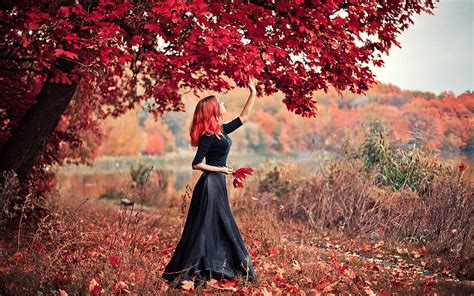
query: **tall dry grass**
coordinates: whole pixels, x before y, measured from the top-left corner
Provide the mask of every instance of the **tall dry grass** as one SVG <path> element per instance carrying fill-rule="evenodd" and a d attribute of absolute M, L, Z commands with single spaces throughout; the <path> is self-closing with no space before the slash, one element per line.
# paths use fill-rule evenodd
<path fill-rule="evenodd" d="M 262 209 L 272 209 L 279 218 L 306 223 L 315 229 L 339 229 L 351 237 L 363 234 L 368 234 L 393 239 L 398 241 L 407 240 L 429 244 L 432 249 L 440 253 L 447 252 L 460 256 L 472 255 L 473 221 L 474 202 L 473 189 L 468 170 L 462 170 L 457 165 L 442 160 L 437 156 L 412 146 L 404 149 L 389 141 L 385 131 L 369 126 L 364 141 L 356 147 L 346 144 L 344 156 L 336 162 L 326 166 L 315 174 L 306 173 L 302 166 L 291 162 L 274 162 L 258 168 L 252 183 L 248 184 L 246 194 L 255 198 Z"/>

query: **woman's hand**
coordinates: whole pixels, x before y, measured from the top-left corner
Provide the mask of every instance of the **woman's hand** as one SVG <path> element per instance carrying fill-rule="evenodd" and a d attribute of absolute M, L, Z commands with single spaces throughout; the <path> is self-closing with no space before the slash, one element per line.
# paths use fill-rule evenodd
<path fill-rule="evenodd" d="M 220 171 L 220 172 L 224 173 L 228 175 L 233 173 L 233 169 L 230 167 L 222 167 Z"/>
<path fill-rule="evenodd" d="M 251 92 L 252 93 L 256 94 L 257 93 L 256 86 L 257 80 L 253 77 L 249 77 L 248 84 L 248 86 Z"/>

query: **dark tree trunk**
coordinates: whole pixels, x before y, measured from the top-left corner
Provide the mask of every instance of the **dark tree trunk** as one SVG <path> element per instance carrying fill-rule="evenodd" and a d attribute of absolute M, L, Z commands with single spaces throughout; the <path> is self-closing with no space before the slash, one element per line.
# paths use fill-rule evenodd
<path fill-rule="evenodd" d="M 37 161 L 44 148 L 46 141 L 55 129 L 60 118 L 66 109 L 72 98 L 77 88 L 77 83 L 70 84 L 54 83 L 49 81 L 51 77 L 51 73 L 49 73 L 41 91 L 38 96 L 37 101 L 26 113 L 19 125 L 13 132 L 9 140 L 5 143 L 0 152 L 0 172 L 13 170 L 17 173 L 20 179 L 24 179 L 28 173 Z M 54 67 L 66 73 L 70 72 L 75 67 L 75 63 L 58 57 Z"/>

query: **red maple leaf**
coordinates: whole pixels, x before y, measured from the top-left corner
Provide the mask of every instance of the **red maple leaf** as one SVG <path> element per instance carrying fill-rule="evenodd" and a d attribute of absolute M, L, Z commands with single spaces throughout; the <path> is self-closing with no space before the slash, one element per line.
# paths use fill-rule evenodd
<path fill-rule="evenodd" d="M 122 259 L 118 256 L 110 256 L 109 259 L 109 264 L 113 267 L 115 267 L 119 265 L 120 263 L 120 259 Z"/>
<path fill-rule="evenodd" d="M 238 278 L 236 277 L 232 278 L 231 280 L 223 279 L 222 282 L 223 287 L 229 287 L 233 286 L 238 283 Z"/>
<path fill-rule="evenodd" d="M 278 254 L 278 248 L 277 247 L 274 247 L 270 248 L 270 250 L 271 254 L 275 255 Z"/>
<path fill-rule="evenodd" d="M 77 54 L 72 52 L 61 49 L 57 49 L 54 51 L 54 55 L 57 56 L 65 55 L 66 57 L 71 59 L 75 59 L 79 56 Z"/>
<path fill-rule="evenodd" d="M 428 249 L 427 248 L 423 246 L 423 248 L 422 246 L 419 250 L 422 255 L 425 255 L 428 251 Z"/>

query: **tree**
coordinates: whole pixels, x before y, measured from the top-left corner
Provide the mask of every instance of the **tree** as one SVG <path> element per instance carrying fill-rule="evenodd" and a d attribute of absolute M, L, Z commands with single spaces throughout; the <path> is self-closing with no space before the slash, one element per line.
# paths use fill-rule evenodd
<path fill-rule="evenodd" d="M 103 121 L 101 126 L 104 132 L 103 140 L 97 150 L 98 156 L 130 156 L 139 155 L 141 148 L 144 144 L 145 140 L 145 136 L 140 128 L 138 118 L 138 110 L 134 109 L 117 118 L 108 118 Z"/>
<path fill-rule="evenodd" d="M 421 98 L 413 98 L 410 102 L 404 105 L 401 110 L 401 119 L 405 122 L 403 123 L 411 134 L 412 142 L 418 145 L 434 151 L 439 152 L 442 143 L 444 139 L 444 134 L 445 128 L 442 117 L 440 105 L 439 101 L 429 100 Z"/>
<path fill-rule="evenodd" d="M 0 171 L 12 170 L 24 177 L 36 178 L 43 172 L 46 165 L 63 162 L 58 153 L 60 145 L 81 146 L 80 130 L 91 127 L 98 133 L 97 122 L 109 116 L 117 116 L 132 108 L 138 102 L 146 100 L 154 102 L 153 115 L 158 116 L 167 111 L 184 109 L 180 96 L 180 91 L 199 90 L 221 91 L 244 85 L 249 74 L 265 82 L 264 93 L 268 95 L 281 90 L 285 95 L 283 101 L 289 110 L 304 116 L 316 116 L 316 101 L 311 97 L 314 91 L 334 86 L 340 92 L 347 88 L 354 93 L 363 93 L 374 80 L 368 64 L 382 65 L 381 55 L 388 52 L 393 44 L 399 46 L 396 36 L 409 26 L 414 15 L 424 12 L 431 13 L 435 0 L 417 1 L 378 1 L 366 0 L 298 1 L 291 3 L 259 1 L 192 2 L 162 1 L 112 1 L 108 0 L 54 1 L 49 0 L 1 2 L 0 70 L 2 99 L 0 105 L 2 126 L 0 156 Z M 68 121 L 69 127 L 65 133 L 57 130 L 59 120 Z M 225 77 L 236 83 L 227 83 Z"/>
<path fill-rule="evenodd" d="M 150 154 L 154 154 L 158 155 L 163 153 L 172 151 L 174 147 L 174 138 L 172 133 L 167 124 L 161 119 L 157 120 L 154 118 L 148 117 L 144 123 L 144 132 L 146 139 L 145 147 L 141 151 Z"/>

